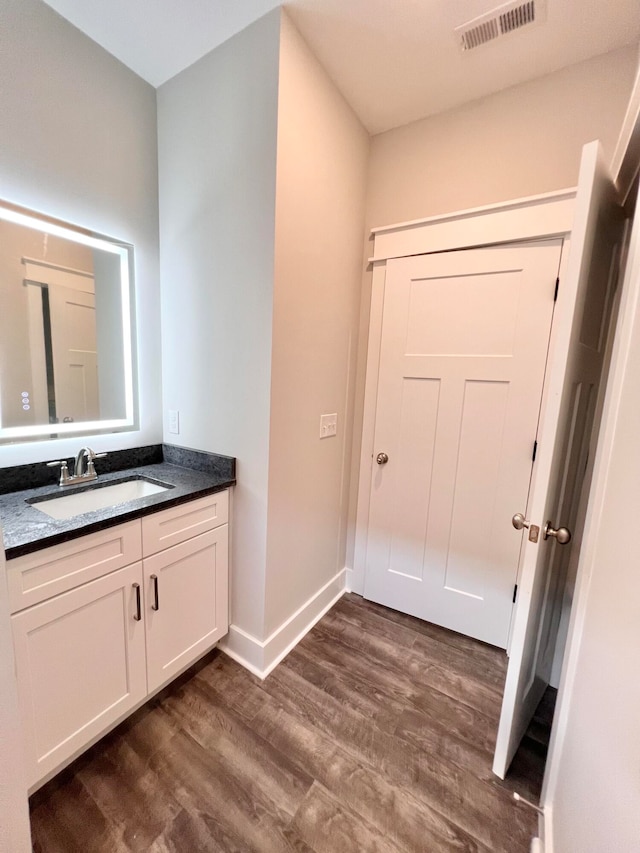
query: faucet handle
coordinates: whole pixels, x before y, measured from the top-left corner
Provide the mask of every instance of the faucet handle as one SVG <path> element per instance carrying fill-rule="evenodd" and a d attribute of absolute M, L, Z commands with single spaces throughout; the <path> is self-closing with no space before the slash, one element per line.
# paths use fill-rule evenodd
<path fill-rule="evenodd" d="M 89 461 L 94 459 L 106 457 L 108 455 L 106 452 L 96 453 L 91 447 L 87 447 L 83 449 L 86 456 Z"/>
<path fill-rule="evenodd" d="M 66 466 L 68 461 L 64 460 L 59 460 L 57 461 L 53 461 L 46 463 L 46 467 Z"/>
<path fill-rule="evenodd" d="M 95 471 L 94 462 L 95 459 L 103 458 L 108 455 L 106 452 L 96 453 L 88 447 L 87 459 L 88 458 L 87 470 L 87 474 L 92 477 L 97 475 Z"/>
<path fill-rule="evenodd" d="M 64 485 L 68 482 L 69 478 L 68 467 L 67 460 L 60 460 L 47 463 L 47 467 L 60 467 L 60 476 L 59 485 Z"/>

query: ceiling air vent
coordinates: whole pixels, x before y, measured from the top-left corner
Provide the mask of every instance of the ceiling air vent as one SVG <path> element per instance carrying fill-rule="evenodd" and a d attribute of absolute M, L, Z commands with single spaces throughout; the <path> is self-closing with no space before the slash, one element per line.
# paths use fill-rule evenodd
<path fill-rule="evenodd" d="M 460 47 L 463 52 L 471 50 L 522 28 L 541 23 L 546 19 L 546 0 L 519 0 L 507 3 L 454 29 L 459 41 Z"/>

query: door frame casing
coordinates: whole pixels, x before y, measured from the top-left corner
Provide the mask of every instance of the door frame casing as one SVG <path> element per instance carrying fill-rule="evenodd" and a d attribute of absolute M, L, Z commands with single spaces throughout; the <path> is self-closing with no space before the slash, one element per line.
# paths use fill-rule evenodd
<path fill-rule="evenodd" d="M 557 238 L 563 238 L 560 272 L 561 280 L 566 269 L 575 203 L 576 188 L 564 190 L 431 218 L 372 229 L 374 253 L 370 261 L 373 270 L 366 373 L 355 532 L 354 562 L 350 580 L 350 590 L 363 595 L 366 566 L 369 516 L 369 502 L 373 468 L 375 424 L 387 261 L 394 258 L 494 245 Z M 543 389 L 540 424 L 553 422 L 553 410 L 557 408 L 564 375 L 554 376 L 555 370 L 547 368 Z M 559 330 L 571 325 L 573 304 L 566 304 L 560 287 L 552 324 L 549 353 L 551 366 Z M 531 484 L 532 490 L 536 476 L 549 470 L 556 430 L 545 443 L 543 434 L 539 435 L 539 450 Z M 526 508 L 513 509 L 524 512 Z"/>

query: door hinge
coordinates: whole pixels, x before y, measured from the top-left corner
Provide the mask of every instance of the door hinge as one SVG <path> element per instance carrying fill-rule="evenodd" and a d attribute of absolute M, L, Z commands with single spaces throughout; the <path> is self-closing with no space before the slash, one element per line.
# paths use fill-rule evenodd
<path fill-rule="evenodd" d="M 515 584 L 514 587 L 512 603 L 515 603 L 516 601 L 518 586 L 519 585 Z"/>
<path fill-rule="evenodd" d="M 534 440 L 533 450 L 532 457 L 532 462 L 535 462 L 537 453 L 537 449 L 538 445 L 537 440 Z"/>
<path fill-rule="evenodd" d="M 559 288 L 560 281 L 559 277 L 557 277 L 555 286 L 554 297 L 554 302 L 556 302 L 557 301 Z"/>

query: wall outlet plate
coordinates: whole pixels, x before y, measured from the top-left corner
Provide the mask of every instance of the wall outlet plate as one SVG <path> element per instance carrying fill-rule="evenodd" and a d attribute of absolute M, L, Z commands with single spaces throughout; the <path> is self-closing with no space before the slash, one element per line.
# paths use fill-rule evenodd
<path fill-rule="evenodd" d="M 327 414 L 321 415 L 320 424 L 320 439 L 336 436 L 337 432 L 337 413 Z"/>
<path fill-rule="evenodd" d="M 170 434 L 179 434 L 179 410 L 169 410 L 169 419 L 168 430 Z"/>

